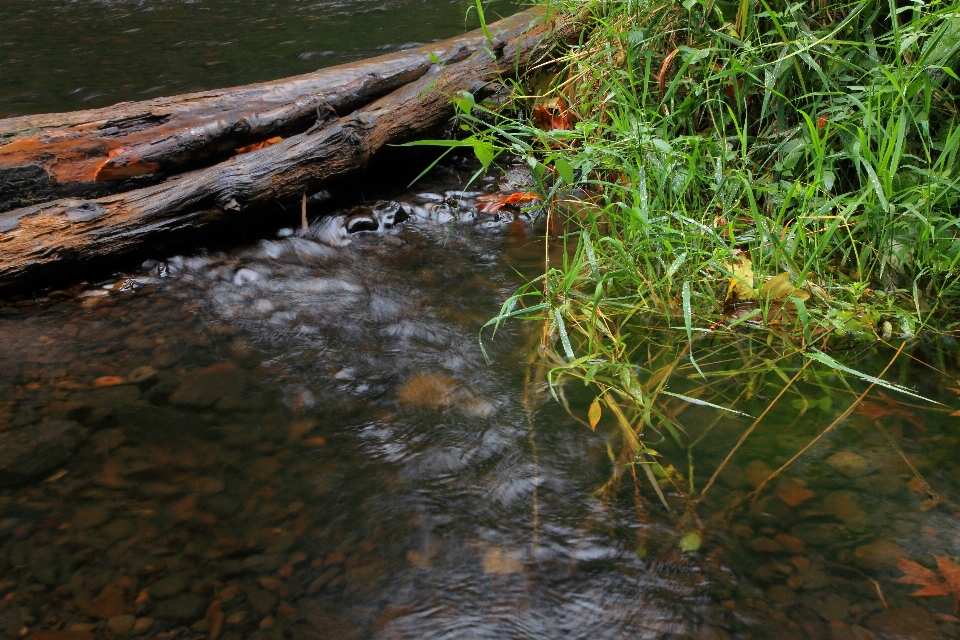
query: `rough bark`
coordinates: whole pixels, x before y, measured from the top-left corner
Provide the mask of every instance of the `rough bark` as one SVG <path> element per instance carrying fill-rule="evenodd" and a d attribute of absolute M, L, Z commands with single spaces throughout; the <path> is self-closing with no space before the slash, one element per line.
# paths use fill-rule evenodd
<path fill-rule="evenodd" d="M 425 75 L 436 60 L 445 65 L 460 62 L 487 44 L 482 32 L 476 31 L 449 40 L 277 81 L 137 102 L 126 102 L 110 107 L 63 114 L 46 114 L 0 119 L 0 212 L 61 197 L 96 197 L 154 184 L 176 173 L 213 164 L 234 155 L 238 148 L 304 131 L 316 121 L 347 114 Z M 509 31 L 527 24 L 538 12 L 529 10 L 496 24 L 499 29 Z"/>
<path fill-rule="evenodd" d="M 459 91 L 478 91 L 488 82 L 516 73 L 545 58 L 549 49 L 561 42 L 569 42 L 579 34 L 574 20 L 549 21 L 526 14 L 522 19 L 499 25 L 492 43 L 460 62 L 446 66 L 435 65 L 417 80 L 347 116 L 333 119 L 274 145 L 153 186 L 93 199 L 63 199 L 0 214 L 0 289 L 22 286 L 26 280 L 36 287 L 45 274 L 95 258 L 123 255 L 167 233 L 195 228 L 238 211 L 262 208 L 272 202 L 297 199 L 303 192 L 312 193 L 332 181 L 362 169 L 379 149 L 427 136 L 453 115 L 450 96 Z"/>

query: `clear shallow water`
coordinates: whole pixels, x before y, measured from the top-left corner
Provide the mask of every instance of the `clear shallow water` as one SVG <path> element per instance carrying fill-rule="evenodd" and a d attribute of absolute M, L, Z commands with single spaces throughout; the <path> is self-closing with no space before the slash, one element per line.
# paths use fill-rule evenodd
<path fill-rule="evenodd" d="M 450 37 L 478 26 L 475 11 L 467 15 L 468 0 L 297 0 L 275 1 L 243 0 L 4 0 L 0 5 L 0 117 L 93 108 L 130 100 L 138 100 L 277 79 L 393 51 L 414 44 Z M 512 0 L 493 0 L 486 11 L 489 20 L 512 14 L 519 4 Z"/>
<path fill-rule="evenodd" d="M 536 381 L 539 326 L 510 322 L 486 342 L 492 363 L 482 358 L 476 333 L 520 281 L 514 270 L 533 274 L 543 256 L 536 229 L 524 216 L 480 214 L 475 198 L 454 191 L 470 167 L 447 167 L 443 176 L 397 198 L 408 219 L 393 204 L 327 219 L 305 235 L 289 234 L 225 252 L 202 252 L 154 263 L 112 281 L 0 307 L 0 458 L 0 632 L 15 637 L 55 630 L 91 637 L 207 637 L 220 625 L 220 638 L 872 638 L 956 638 L 959 628 L 951 597 L 911 598 L 913 586 L 898 583 L 897 555 L 934 567 L 934 555 L 955 558 L 960 552 L 955 499 L 959 479 L 957 419 L 946 411 L 896 404 L 901 413 L 876 417 L 942 499 L 934 505 L 870 416 L 855 414 L 753 504 L 723 511 L 837 416 L 852 396 L 840 386 L 802 386 L 809 407 L 785 401 L 769 416 L 697 509 L 706 542 L 699 554 L 681 554 L 677 542 L 696 522 L 664 485 L 675 511 L 666 514 L 642 475 L 638 501 L 629 474 L 604 492 L 618 447 L 615 426 L 602 421 L 596 435 L 567 416 Z M 716 424 L 695 452 L 700 487 L 749 423 L 691 406 L 675 417 L 694 436 Z M 922 393 L 957 404 L 944 379 L 909 363 L 899 374 Z M 388 217 L 396 224 L 373 233 L 349 235 L 342 228 L 372 228 Z M 572 384 L 566 394 L 582 415 L 589 400 Z M 682 469 L 686 456 L 666 442 L 656 446 Z M 764 405 L 762 399 L 742 400 L 734 408 L 757 415 Z M 708 373 L 740 367 L 701 360 Z M 877 372 L 885 363 L 880 355 L 858 365 Z M 717 355 L 740 353 L 746 342 Z M 670 388 L 685 392 L 681 375 Z"/>

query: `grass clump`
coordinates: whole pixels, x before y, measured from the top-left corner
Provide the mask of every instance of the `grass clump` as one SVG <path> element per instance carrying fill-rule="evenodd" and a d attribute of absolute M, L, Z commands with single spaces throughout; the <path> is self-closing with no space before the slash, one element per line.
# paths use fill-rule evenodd
<path fill-rule="evenodd" d="M 755 0 L 611 1 L 550 2 L 551 11 L 580 15 L 585 24 L 582 42 L 514 86 L 512 100 L 497 106 L 469 103 L 460 115 L 485 163 L 503 151 L 527 159 L 543 198 L 549 237 L 543 274 L 509 299 L 492 325 L 514 316 L 544 319 L 553 366 L 550 381 L 578 378 L 597 392 L 588 420 L 593 427 L 602 407 L 620 424 L 631 452 L 629 463 L 654 459 L 642 434 L 667 434 L 689 453 L 694 444 L 664 408 L 679 400 L 721 408 L 721 400 L 761 394 L 765 375 L 787 389 L 802 369 L 846 375 L 853 371 L 822 352 L 838 340 L 910 339 L 925 331 L 948 335 L 955 330 L 960 287 L 960 220 L 957 215 L 960 141 L 956 94 L 960 59 L 960 4 L 874 0 L 851 2 Z M 755 374 L 714 395 L 704 361 L 718 334 L 742 342 L 744 335 L 764 348 L 740 347 L 741 369 Z M 692 459 L 688 478 L 655 463 L 643 466 L 656 488 L 666 479 L 694 491 Z M 675 394 L 667 385 L 684 368 L 703 385 Z M 656 338 L 664 332 L 681 340 Z"/>

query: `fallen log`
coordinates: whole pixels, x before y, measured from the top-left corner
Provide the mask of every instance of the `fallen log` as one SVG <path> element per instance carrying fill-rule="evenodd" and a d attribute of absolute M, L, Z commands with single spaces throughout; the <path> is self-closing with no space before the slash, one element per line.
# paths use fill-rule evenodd
<path fill-rule="evenodd" d="M 274 145 L 158 184 L 100 198 L 63 199 L 0 213 L 0 289 L 23 288 L 25 283 L 36 287 L 47 276 L 94 259 L 121 256 L 162 235 L 202 226 L 235 212 L 260 208 L 278 201 L 295 200 L 367 165 L 372 155 L 385 147 L 425 137 L 454 115 L 450 97 L 460 91 L 479 92 L 491 82 L 516 73 L 546 58 L 554 46 L 574 40 L 580 33 L 574 18 L 547 19 L 541 14 L 525 12 L 518 19 L 501 23 L 492 32 L 492 40 L 465 60 L 445 66 L 434 65 L 418 79 L 344 117 L 331 119 Z"/>
<path fill-rule="evenodd" d="M 177 173 L 213 164 L 234 155 L 238 149 L 304 131 L 316 121 L 351 112 L 423 76 L 435 64 L 448 65 L 462 61 L 486 45 L 485 35 L 478 30 L 455 38 L 351 64 L 342 65 L 291 78 L 228 89 L 207 91 L 63 114 L 46 114 L 0 119 L 0 212 L 62 197 L 96 197 L 157 183 Z M 527 25 L 537 12 L 524 12 L 493 25 L 507 33 Z"/>

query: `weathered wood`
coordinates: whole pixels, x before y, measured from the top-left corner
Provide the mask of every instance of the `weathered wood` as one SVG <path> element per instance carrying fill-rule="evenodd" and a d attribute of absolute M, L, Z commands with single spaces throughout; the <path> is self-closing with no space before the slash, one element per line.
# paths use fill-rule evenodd
<path fill-rule="evenodd" d="M 363 167 L 376 152 L 387 146 L 425 137 L 454 115 L 450 97 L 460 90 L 480 91 L 488 82 L 513 74 L 543 59 L 554 45 L 574 39 L 580 33 L 572 17 L 556 22 L 526 15 L 525 19 L 502 24 L 494 31 L 493 42 L 463 61 L 446 66 L 434 66 L 419 79 L 345 117 L 333 119 L 262 150 L 232 158 L 224 162 L 156 185 L 94 199 L 63 199 L 0 214 L 0 289 L 39 283 L 45 274 L 92 259 L 122 255 L 153 239 L 188 228 L 193 229 L 237 211 L 262 208 L 277 201 L 293 201 Z"/>
<path fill-rule="evenodd" d="M 345 115 L 425 75 L 435 62 L 446 65 L 461 62 L 486 44 L 483 34 L 477 31 L 455 38 L 383 56 L 276 81 L 138 102 L 126 102 L 110 107 L 63 114 L 46 114 L 0 119 L 0 212 L 61 197 L 96 197 L 154 184 L 180 171 L 212 165 L 235 154 L 238 148 L 280 136 L 302 133 L 318 120 Z M 528 24 L 537 11 L 520 13 L 495 25 L 506 31 Z"/>

